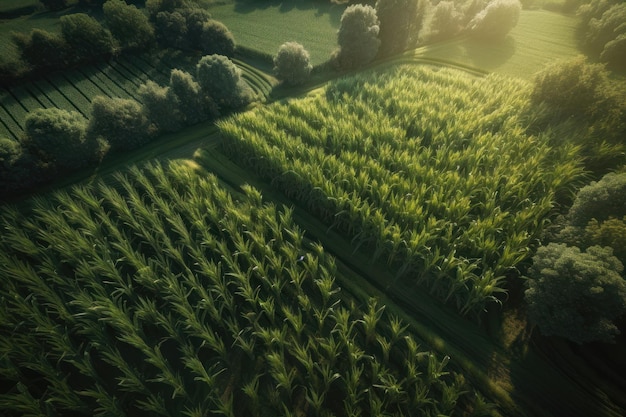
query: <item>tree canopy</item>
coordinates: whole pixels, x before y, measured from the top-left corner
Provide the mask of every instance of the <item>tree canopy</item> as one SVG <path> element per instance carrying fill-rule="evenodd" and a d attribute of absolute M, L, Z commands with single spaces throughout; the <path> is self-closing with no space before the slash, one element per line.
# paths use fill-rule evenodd
<path fill-rule="evenodd" d="M 338 32 L 338 41 L 339 49 L 336 56 L 337 64 L 342 68 L 356 68 L 365 65 L 371 61 L 376 57 L 380 43 L 378 36 L 379 32 L 379 22 L 375 9 L 368 5 L 357 4 L 347 7 L 342 15 L 341 20 L 340 28 Z"/>
<path fill-rule="evenodd" d="M 551 243 L 546 246 L 540 247 L 534 257 L 525 294 L 530 320 L 539 326 L 542 334 L 563 337 L 580 344 L 595 341 L 610 342 L 619 331 L 613 321 L 626 312 L 626 280 L 620 275 L 624 268 L 622 264 L 613 254 L 612 249 L 593 246 L 582 252 L 578 247 L 569 247 L 564 244 Z"/>

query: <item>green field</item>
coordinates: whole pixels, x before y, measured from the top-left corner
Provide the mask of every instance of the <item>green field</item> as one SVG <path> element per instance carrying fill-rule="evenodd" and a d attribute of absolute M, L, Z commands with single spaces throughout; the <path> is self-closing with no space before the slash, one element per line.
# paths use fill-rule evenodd
<path fill-rule="evenodd" d="M 545 66 L 555 60 L 571 58 L 581 53 L 577 46 L 575 34 L 577 18 L 543 10 L 523 10 L 518 24 L 505 39 L 491 42 L 470 38 L 464 38 L 438 44 L 426 46 L 415 50 L 415 57 L 434 59 L 470 67 L 489 72 L 496 72 L 528 79 Z"/>
<path fill-rule="evenodd" d="M 56 412 L 100 416 L 136 415 L 140 414 L 205 416 L 210 412 L 226 415 L 298 415 L 303 411 L 344 416 L 392 414 L 407 415 L 417 408 L 432 415 L 461 413 L 464 408 L 484 406 L 462 376 L 450 372 L 449 358 L 425 349 L 408 324 L 386 311 L 375 298 L 359 298 L 336 283 L 340 274 L 333 259 L 320 244 L 307 240 L 293 219 L 291 209 L 264 202 L 260 193 L 250 186 L 235 194 L 220 184 L 214 175 L 177 163 L 169 168 L 154 166 L 116 174 L 117 188 L 103 183 L 76 187 L 47 199 L 36 200 L 29 214 L 9 209 L 0 210 L 0 223 L 4 231 L 0 240 L 1 313 L 0 368 L 3 381 L 15 387 L 0 394 L 0 405 L 8 417 Z"/>
<path fill-rule="evenodd" d="M 478 79 L 459 71 L 423 67 L 401 66 L 387 71 L 336 81 L 323 94 L 287 103 L 278 103 L 220 122 L 226 152 L 341 233 L 351 238 L 355 249 L 362 248 L 370 251 L 372 258 L 383 258 L 397 273 L 394 282 L 380 282 L 381 287 L 392 287 L 399 279 L 427 287 L 433 296 L 456 307 L 461 314 L 479 315 L 506 287 L 505 276 L 532 253 L 532 244 L 541 234 L 542 219 L 549 214 L 558 195 L 566 195 L 582 173 L 577 149 L 565 143 L 553 149 L 556 139 L 550 134 L 531 135 L 525 131 L 523 107 L 527 104 L 528 84 L 493 76 Z"/>
<path fill-rule="evenodd" d="M 234 35 L 236 44 L 274 56 L 282 43 L 289 41 L 298 41 L 309 51 L 313 65 L 321 64 L 329 59 L 330 55 L 337 45 L 336 36 L 341 15 L 346 6 L 320 2 L 292 2 L 243 0 L 230 2 L 222 5 L 211 6 L 208 10 L 214 18 L 224 23 Z"/>

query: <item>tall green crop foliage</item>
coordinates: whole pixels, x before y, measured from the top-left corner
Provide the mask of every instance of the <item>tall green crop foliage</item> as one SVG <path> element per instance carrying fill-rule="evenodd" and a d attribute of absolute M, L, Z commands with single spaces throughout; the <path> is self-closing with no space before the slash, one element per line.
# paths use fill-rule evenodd
<path fill-rule="evenodd" d="M 529 85 L 492 76 L 479 79 L 450 70 L 403 66 L 383 73 L 374 72 L 340 80 L 328 87 L 325 94 L 273 105 L 220 122 L 225 151 L 330 225 L 351 238 L 353 250 L 364 250 L 375 258 L 385 259 L 397 272 L 398 283 L 425 285 L 435 296 L 456 306 L 462 314 L 478 314 L 506 288 L 504 277 L 529 256 L 532 243 L 540 236 L 544 219 L 551 211 L 555 195 L 568 190 L 581 173 L 577 147 L 566 144 L 554 147 L 550 131 L 536 136 L 527 134 L 521 111 L 528 99 Z"/>
<path fill-rule="evenodd" d="M 138 416 L 281 415 L 285 412 L 343 416 L 381 413 L 406 416 L 418 408 L 432 415 L 461 411 L 448 398 L 471 400 L 461 379 L 443 370 L 449 360 L 420 349 L 410 332 L 399 321 L 390 319 L 376 300 L 355 300 L 335 283 L 337 271 L 333 260 L 320 245 L 304 241 L 304 232 L 295 225 L 289 209 L 265 203 L 259 191 L 245 185 L 240 193 L 231 194 L 211 175 L 177 164 L 169 168 L 153 166 L 117 175 L 115 186 L 95 183 L 32 201 L 33 210 L 25 214 L 9 207 L 0 211 L 0 318 L 0 371 L 5 389 L 0 394 L 0 406 L 5 416 L 40 415 Z"/>

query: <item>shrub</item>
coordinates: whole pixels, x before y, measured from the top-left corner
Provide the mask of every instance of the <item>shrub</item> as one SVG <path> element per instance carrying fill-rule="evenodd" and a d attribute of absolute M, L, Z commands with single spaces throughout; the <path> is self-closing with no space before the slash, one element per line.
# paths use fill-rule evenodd
<path fill-rule="evenodd" d="M 589 243 L 588 246 L 596 245 L 606 247 L 611 247 L 615 256 L 624 264 L 626 263 L 626 215 L 620 219 L 611 217 L 604 221 L 600 222 L 593 218 L 587 225 L 585 229 L 586 238 Z"/>
<path fill-rule="evenodd" d="M 621 218 L 626 215 L 626 172 L 624 173 L 610 173 L 605 175 L 600 181 L 594 182 L 580 189 L 570 210 L 568 215 L 572 225 L 580 227 L 585 227 L 589 222 L 592 219 L 602 222 L 612 217 Z"/>
<path fill-rule="evenodd" d="M 154 39 L 154 30 L 146 15 L 134 5 L 128 5 L 122 0 L 108 0 L 103 6 L 103 10 L 106 22 L 112 34 L 123 49 L 139 49 L 148 46 Z"/>
<path fill-rule="evenodd" d="M 377 16 L 380 22 L 379 32 L 378 36 L 380 40 L 379 55 L 384 56 L 389 56 L 406 50 L 410 47 L 413 40 L 413 34 L 417 34 L 421 29 L 424 15 L 423 11 L 423 7 L 419 7 L 420 4 L 426 4 L 426 0 L 377 0 L 375 7 Z"/>
<path fill-rule="evenodd" d="M 600 56 L 600 60 L 606 64 L 610 68 L 619 70 L 626 69 L 626 33 L 620 35 L 616 38 L 606 43 Z"/>
<path fill-rule="evenodd" d="M 588 248 L 586 252 L 581 252 L 578 248 L 552 243 L 539 248 L 534 258 L 528 281 L 529 288 L 525 291 L 525 298 L 528 304 L 529 319 L 538 325 L 543 334 L 563 337 L 580 344 L 593 341 L 611 342 L 615 334 L 620 332 L 612 321 L 626 312 L 626 283 L 620 274 L 623 270 L 623 265 L 612 253 L 612 249 L 595 246 Z"/>
<path fill-rule="evenodd" d="M 186 7 L 188 6 L 188 0 L 146 0 L 145 7 L 151 19 L 156 19 L 157 15 L 161 12 L 168 12 L 170 13 Z"/>
<path fill-rule="evenodd" d="M 188 48 L 189 44 L 187 37 L 187 28 L 185 16 L 178 12 L 168 12 L 164 11 L 158 13 L 156 17 L 155 32 L 157 40 L 161 43 L 168 46 L 181 49 Z"/>
<path fill-rule="evenodd" d="M 566 116 L 581 116 L 592 119 L 610 116 L 621 111 L 617 95 L 610 90 L 607 72 L 603 65 L 587 63 L 583 55 L 570 60 L 558 62 L 548 66 L 535 76 L 533 90 L 531 94 L 532 103 L 538 104 L 545 101 L 554 111 Z M 619 119 L 619 115 L 613 116 Z"/>
<path fill-rule="evenodd" d="M 205 9 L 195 7 L 178 10 L 185 17 L 187 29 L 187 37 L 189 44 L 193 47 L 200 45 L 202 41 L 201 39 L 203 32 L 204 24 L 211 19 L 211 15 Z"/>
<path fill-rule="evenodd" d="M 0 201 L 12 194 L 29 189 L 37 181 L 47 177 L 43 175 L 30 154 L 23 149 L 20 143 L 14 140 L 6 138 L 0 138 L 0 191 Z"/>
<path fill-rule="evenodd" d="M 39 29 L 33 29 L 28 35 L 20 33 L 12 33 L 12 39 L 18 48 L 22 59 L 31 66 L 34 70 L 53 70 L 65 68 L 69 60 L 69 47 L 66 41 L 59 35 Z"/>
<path fill-rule="evenodd" d="M 69 46 L 71 50 L 72 57 L 75 62 L 91 59 L 97 57 L 106 56 L 112 53 L 114 48 L 114 40 L 110 32 L 101 25 L 95 18 L 83 13 L 77 13 L 60 17 L 61 32 L 63 37 Z"/>
<path fill-rule="evenodd" d="M 283 81 L 288 84 L 295 85 L 305 83 L 310 75 L 312 68 L 308 51 L 300 43 L 294 42 L 286 42 L 280 46 L 277 55 L 273 58 L 274 67 L 274 71 L 278 79 Z"/>
<path fill-rule="evenodd" d="M 175 122 L 185 125 L 192 125 L 204 120 L 217 116 L 217 112 L 210 97 L 205 97 L 199 84 L 193 79 L 192 75 L 182 70 L 175 69 L 171 72 L 169 88 L 167 95 L 167 99 L 171 109 Z"/>
<path fill-rule="evenodd" d="M 235 41 L 232 34 L 224 24 L 218 21 L 210 20 L 203 24 L 200 38 L 199 49 L 203 54 L 217 54 L 229 57 L 234 56 L 235 50 Z"/>
<path fill-rule="evenodd" d="M 380 42 L 378 38 L 379 28 L 379 23 L 375 9 L 367 5 L 356 4 L 346 8 L 341 17 L 341 21 L 340 28 L 338 32 L 338 41 L 339 49 L 335 57 L 336 63 L 342 68 L 356 68 L 365 65 L 374 59 L 377 55 Z"/>
<path fill-rule="evenodd" d="M 25 135 L 22 141 L 24 148 L 28 149 L 43 166 L 54 171 L 59 170 L 63 171 L 80 168 L 93 159 L 95 151 L 85 139 L 85 130 L 88 122 L 82 115 L 77 112 L 54 108 L 38 109 L 28 114 L 25 120 L 24 129 Z"/>
<path fill-rule="evenodd" d="M 249 103 L 252 99 L 252 92 L 245 82 L 241 77 L 241 73 L 239 69 L 231 60 L 224 56 L 215 54 L 204 56 L 198 63 L 196 69 L 196 79 L 204 94 L 212 98 L 220 108 L 237 108 Z"/>
<path fill-rule="evenodd" d="M 457 8 L 454 2 L 450 0 L 439 1 L 439 3 L 433 7 L 425 23 L 424 29 L 420 35 L 423 41 L 428 42 L 435 42 L 455 36 L 461 31 L 462 26 L 463 14 Z"/>
<path fill-rule="evenodd" d="M 492 38 L 504 38 L 518 23 L 521 11 L 521 5 L 519 0 L 492 0 L 487 6 L 472 19 L 468 26 L 471 33 L 479 37 Z"/>
<path fill-rule="evenodd" d="M 143 104 L 144 113 L 150 125 L 149 131 L 157 133 L 162 131 L 171 132 L 178 130 L 181 127 L 180 118 L 177 113 L 178 111 L 178 103 L 173 101 L 168 87 L 162 87 L 150 80 L 140 86 L 138 90 L 139 95 Z"/>
<path fill-rule="evenodd" d="M 112 151 L 127 150 L 138 148 L 149 141 L 148 128 L 148 122 L 140 104 L 136 100 L 98 96 L 93 99 L 91 108 L 89 124 L 87 130 L 88 138 L 92 140 L 103 138 L 110 147 Z"/>

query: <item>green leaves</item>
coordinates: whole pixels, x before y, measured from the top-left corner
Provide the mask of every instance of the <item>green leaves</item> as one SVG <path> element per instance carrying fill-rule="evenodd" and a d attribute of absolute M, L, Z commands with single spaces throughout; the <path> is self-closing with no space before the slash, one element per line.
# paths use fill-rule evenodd
<path fill-rule="evenodd" d="M 424 285 L 435 297 L 456 307 L 461 314 L 478 316 L 506 290 L 505 276 L 529 256 L 531 242 L 539 237 L 556 199 L 571 192 L 574 182 L 581 177 L 581 149 L 558 140 L 557 132 L 546 132 L 536 137 L 527 132 L 528 123 L 520 109 L 527 105 L 530 86 L 520 81 L 504 80 L 492 75 L 479 79 L 450 70 L 404 66 L 342 79 L 327 87 L 325 95 L 314 95 L 285 103 L 278 103 L 219 122 L 225 152 L 337 231 L 351 239 L 352 249 L 366 253 L 372 260 L 385 259 L 403 283 Z M 396 282 L 379 284 L 386 287 Z"/>
<path fill-rule="evenodd" d="M 427 395 L 452 381 L 432 352 L 421 352 L 406 325 L 396 318 L 389 318 L 375 298 L 363 305 L 338 287 L 336 263 L 319 243 L 310 243 L 294 222 L 291 209 L 264 203 L 259 191 L 247 186 L 240 195 L 226 191 L 211 174 L 199 175 L 180 165 L 132 168 L 109 185 L 102 183 L 86 185 L 36 201 L 31 212 L 22 214 L 12 208 L 0 211 L 0 226 L 5 232 L 0 238 L 0 372 L 13 388 L 0 396 L 3 412 L 24 415 L 54 415 L 75 412 L 100 416 L 133 414 L 202 416 L 208 413 L 252 416 L 308 413 L 323 415 L 339 412 L 337 404 L 345 404 L 345 415 L 364 415 L 375 409 L 387 414 L 410 415 L 416 383 L 422 383 L 428 409 L 434 413 L 439 400 Z M 433 357 L 433 371 L 421 357 Z M 447 398 L 456 399 L 454 391 Z"/>

